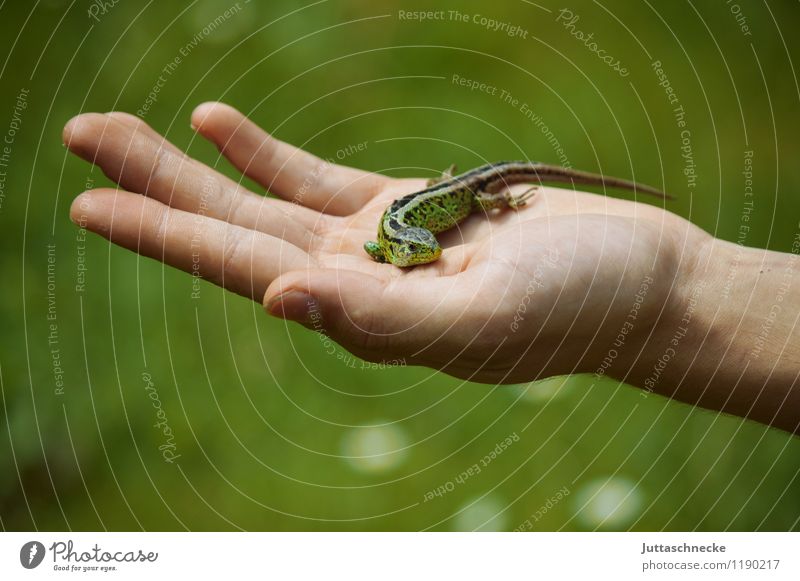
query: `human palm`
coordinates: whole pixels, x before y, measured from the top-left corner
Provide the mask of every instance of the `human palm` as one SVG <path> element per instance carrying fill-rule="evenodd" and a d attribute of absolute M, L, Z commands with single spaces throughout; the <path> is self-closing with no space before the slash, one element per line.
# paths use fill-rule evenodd
<path fill-rule="evenodd" d="M 680 218 L 658 208 L 565 189 L 542 188 L 522 210 L 475 215 L 438 238 L 445 249 L 440 261 L 406 270 L 373 261 L 363 250 L 364 241 L 374 239 L 380 215 L 395 198 L 426 187 L 423 179 L 396 179 L 330 164 L 267 135 L 234 109 L 220 104 L 204 104 L 194 111 L 192 121 L 199 133 L 214 142 L 235 166 L 278 197 L 270 198 L 254 194 L 205 165 L 191 159 L 135 117 L 121 113 L 81 115 L 66 126 L 63 139 L 73 152 L 96 164 L 125 190 L 98 189 L 80 195 L 72 205 L 72 219 L 118 244 L 210 280 L 240 294 L 263 301 L 268 311 L 328 334 L 356 354 L 373 361 L 404 358 L 410 363 L 430 365 L 457 376 L 485 382 L 519 382 L 546 375 L 593 370 L 619 331 L 644 281 L 650 280 L 646 307 L 638 320 L 640 333 L 653 325 L 670 299 L 680 264 L 710 237 Z"/>

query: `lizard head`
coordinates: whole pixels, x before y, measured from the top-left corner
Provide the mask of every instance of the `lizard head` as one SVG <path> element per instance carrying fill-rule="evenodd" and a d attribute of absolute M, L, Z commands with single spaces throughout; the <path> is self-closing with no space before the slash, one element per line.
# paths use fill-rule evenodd
<path fill-rule="evenodd" d="M 374 241 L 369 241 L 364 244 L 364 250 L 377 262 L 386 263 L 386 257 L 384 252 L 381 246 L 378 242 Z"/>
<path fill-rule="evenodd" d="M 385 259 L 398 267 L 406 267 L 433 262 L 441 256 L 442 249 L 432 232 L 424 228 L 415 227 L 402 228 L 390 241 L 385 252 Z"/>

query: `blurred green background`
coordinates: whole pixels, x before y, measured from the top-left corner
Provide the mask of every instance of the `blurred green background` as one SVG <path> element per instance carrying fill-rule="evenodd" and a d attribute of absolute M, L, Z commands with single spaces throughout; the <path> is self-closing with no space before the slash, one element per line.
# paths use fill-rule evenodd
<path fill-rule="evenodd" d="M 360 141 L 369 146 L 347 158 L 347 164 L 395 175 L 434 175 L 454 161 L 463 169 L 489 160 L 527 158 L 559 163 L 552 140 L 519 110 L 523 102 L 546 123 L 571 165 L 664 186 L 680 198 L 667 207 L 722 238 L 738 240 L 745 198 L 745 152 L 753 151 L 754 210 L 743 243 L 787 251 L 798 224 L 799 87 L 793 62 L 800 53 L 791 25 L 800 19 L 797 1 L 750 3 L 701 2 L 637 3 L 570 2 L 574 29 L 556 21 L 563 4 L 524 1 L 472 2 L 240 1 L 90 3 L 49 0 L 0 3 L 0 134 L 11 138 L 0 190 L 1 341 L 0 523 L 4 529 L 470 530 L 474 529 L 593 530 L 783 530 L 800 528 L 800 439 L 758 425 L 641 394 L 628 386 L 576 376 L 509 388 L 470 384 L 421 368 L 364 369 L 361 362 L 309 332 L 266 317 L 259 306 L 203 282 L 199 299 L 191 299 L 192 278 L 80 233 L 68 220 L 69 202 L 84 188 L 111 184 L 98 170 L 68 154 L 59 137 L 64 122 L 81 111 L 141 110 L 161 74 L 166 80 L 144 119 L 192 155 L 239 179 L 214 148 L 192 135 L 188 113 L 203 100 L 223 100 L 241 109 L 275 135 L 327 158 Z M 685 113 L 697 176 L 697 187 L 688 189 L 674 109 L 651 65 L 659 60 Z M 571 33 L 581 29 L 630 71 L 622 77 Z M 499 87 L 495 96 L 453 84 L 453 74 Z M 444 19 L 422 22 L 402 18 L 399 11 L 444 10 Z M 482 25 L 481 16 L 521 27 L 516 36 Z M 153 403 L 159 406 L 174 438 L 167 443 Z M 183 52 L 179 66 L 165 75 L 164 68 Z M 516 106 L 499 98 L 503 90 L 520 101 Z M 164 461 L 165 448 L 180 457 Z"/>

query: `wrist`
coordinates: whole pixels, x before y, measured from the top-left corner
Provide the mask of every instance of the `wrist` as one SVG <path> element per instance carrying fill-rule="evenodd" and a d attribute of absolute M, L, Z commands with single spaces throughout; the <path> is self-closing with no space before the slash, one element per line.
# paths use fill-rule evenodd
<path fill-rule="evenodd" d="M 706 408 L 728 412 L 797 432 L 800 400 L 792 388 L 800 363 L 796 325 L 800 304 L 795 298 L 800 290 L 800 261 L 797 255 L 750 248 L 709 237 L 699 245 L 695 258 L 679 269 L 669 304 L 642 352 L 642 356 L 632 368 L 629 381 L 643 389 L 643 395 L 653 392 Z"/>

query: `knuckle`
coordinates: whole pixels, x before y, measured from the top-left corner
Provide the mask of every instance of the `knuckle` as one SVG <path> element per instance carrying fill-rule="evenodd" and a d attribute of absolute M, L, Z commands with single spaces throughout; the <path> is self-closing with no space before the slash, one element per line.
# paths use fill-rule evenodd
<path fill-rule="evenodd" d="M 227 238 L 224 245 L 222 261 L 221 274 L 223 281 L 234 276 L 240 262 L 244 246 L 241 236 L 233 236 Z"/>
<path fill-rule="evenodd" d="M 146 188 L 148 191 L 152 187 L 156 188 L 162 185 L 165 181 L 165 175 L 168 170 L 169 164 L 168 158 L 169 154 L 164 147 L 158 147 L 155 151 L 152 157 L 152 161 L 150 170 L 147 181 Z"/>
<path fill-rule="evenodd" d="M 162 245 L 167 237 L 169 217 L 169 208 L 165 206 L 158 208 L 156 217 L 153 223 L 153 233 L 155 241 Z"/>
<path fill-rule="evenodd" d="M 234 191 L 229 191 L 223 179 L 217 174 L 204 168 L 200 168 L 200 171 L 205 173 L 200 194 L 197 200 L 197 212 L 201 214 L 210 214 L 215 217 L 219 217 L 227 221 L 236 210 L 236 196 Z"/>

